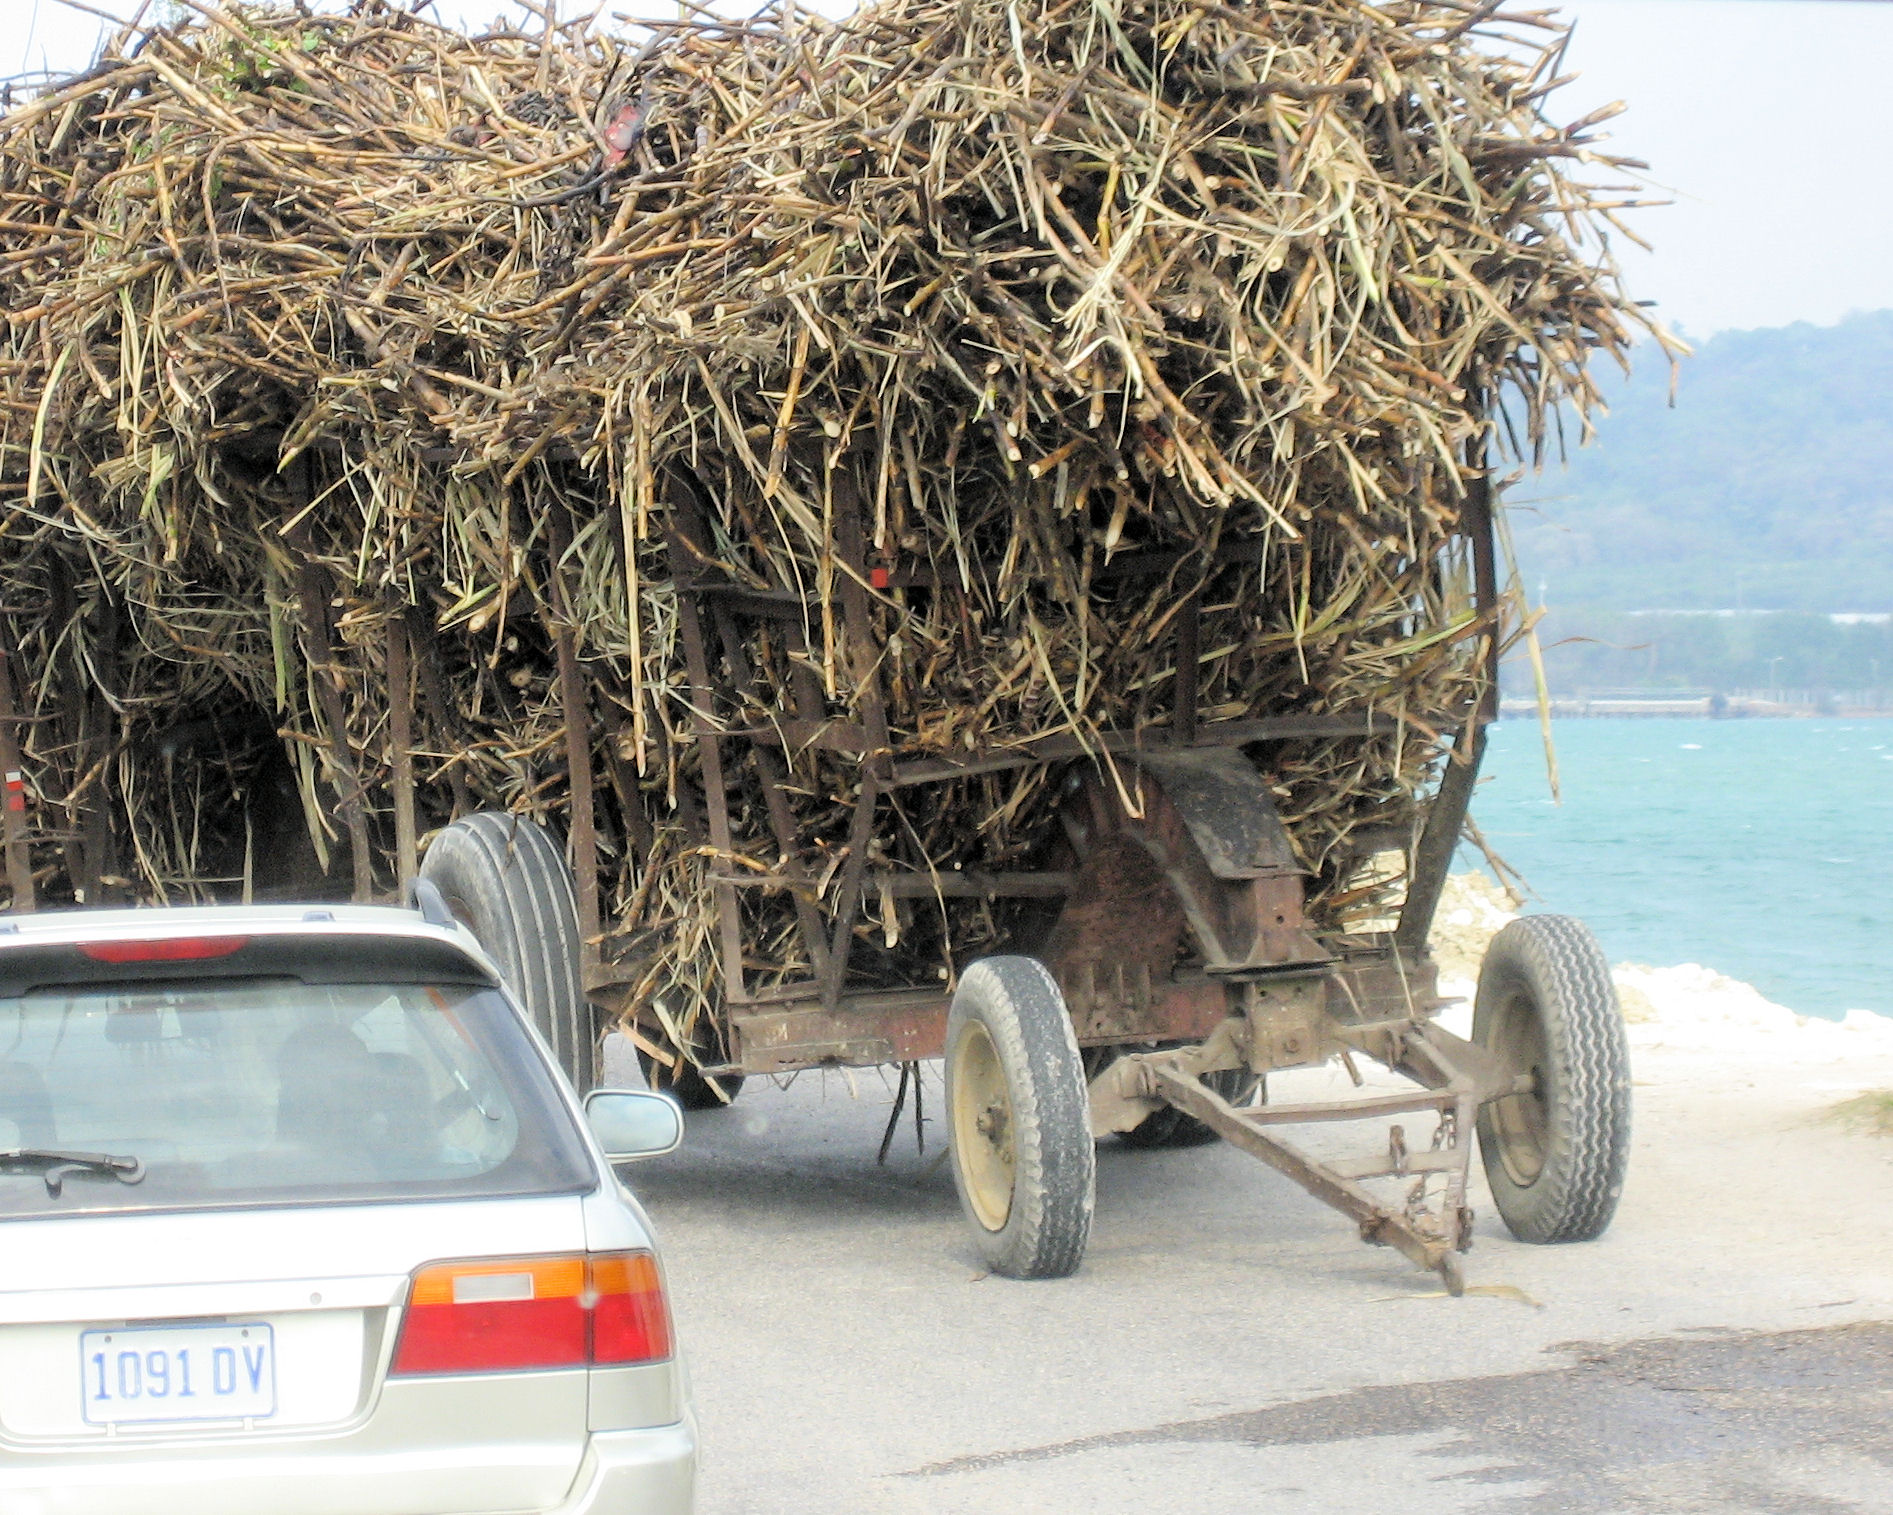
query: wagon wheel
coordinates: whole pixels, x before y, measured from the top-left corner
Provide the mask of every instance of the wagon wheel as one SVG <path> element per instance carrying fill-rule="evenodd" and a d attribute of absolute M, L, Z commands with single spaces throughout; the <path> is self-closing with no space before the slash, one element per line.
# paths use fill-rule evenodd
<path fill-rule="evenodd" d="M 1123 1144 L 1141 1150 L 1180 1149 L 1209 1145 L 1221 1139 L 1211 1127 L 1168 1104 L 1128 1130 L 1116 1133 Z M 1219 1070 L 1201 1075 L 1199 1081 L 1232 1105 L 1239 1107 L 1254 1102 L 1265 1086 L 1262 1077 L 1244 1068 Z M 1129 1051 L 1165 1051 L 1191 1045 L 1185 1042 L 1168 1041 L 1133 1045 L 1120 1045 L 1087 1050 L 1086 1073 L 1091 1080 Z"/>
<path fill-rule="evenodd" d="M 1606 960 L 1588 928 L 1570 916 L 1524 916 L 1507 925 L 1487 947 L 1478 984 L 1472 1035 L 1511 1075 L 1531 1075 L 1535 1085 L 1527 1092 L 1503 1096 L 1483 1105 L 1478 1117 L 1479 1146 L 1495 1204 L 1511 1232 L 1523 1242 L 1552 1243 L 1593 1239 L 1609 1227 L 1623 1186 L 1630 1136 L 1630 1074 L 1624 1026 Z"/>
<path fill-rule="evenodd" d="M 420 875 L 437 885 L 446 904 L 491 957 L 571 1083 L 581 1096 L 598 1084 L 600 1040 L 590 1004 L 583 991 L 580 967 L 580 934 L 571 872 L 557 843 L 546 829 L 523 816 L 481 811 L 458 819 L 435 835 L 420 865 Z"/>
<path fill-rule="evenodd" d="M 1095 1157 L 1083 1064 L 1062 995 L 1048 971 L 1035 958 L 1005 956 L 983 959 L 968 968 L 952 1001 L 947 1028 L 946 1087 L 954 1181 L 980 1251 L 992 1271 L 1016 1278 L 1061 1278 L 1077 1270 L 1087 1242 L 1094 1201 Z"/>
<path fill-rule="evenodd" d="M 637 1061 L 649 1087 L 672 1095 L 685 1110 L 699 1111 L 720 1109 L 732 1104 L 746 1081 L 742 1073 L 708 1076 L 702 1072 L 700 1064 L 721 1061 L 722 1049 L 708 1015 L 700 1012 L 690 1032 L 691 1047 L 676 1066 L 667 1066 L 651 1056 L 641 1045 L 636 1048 Z"/>

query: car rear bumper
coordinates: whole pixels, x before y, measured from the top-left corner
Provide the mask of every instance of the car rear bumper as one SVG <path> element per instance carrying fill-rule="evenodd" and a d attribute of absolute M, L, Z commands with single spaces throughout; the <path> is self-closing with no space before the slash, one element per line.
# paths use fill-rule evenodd
<path fill-rule="evenodd" d="M 464 1515 L 458 1500 L 436 1506 L 422 1490 L 449 1473 L 423 1457 L 379 1455 L 343 1469 L 332 1456 L 286 1454 L 244 1459 L 235 1465 L 207 1448 L 202 1458 L 101 1458 L 79 1465 L 34 1466 L 35 1459 L 0 1458 L 0 1511 L 7 1515 L 260 1515 L 370 1515 L 391 1508 L 437 1515 Z M 687 1418 L 673 1425 L 592 1433 L 567 1495 L 555 1505 L 537 1507 L 548 1515 L 689 1515 L 693 1504 L 696 1430 Z M 508 1482 L 509 1469 L 490 1457 L 480 1477 L 489 1498 Z M 507 1509 L 531 1508 L 503 1501 Z"/>
<path fill-rule="evenodd" d="M 688 1515 L 693 1508 L 696 1455 L 695 1423 L 688 1419 L 671 1426 L 593 1433 L 572 1491 L 551 1515 L 677 1515 Z"/>

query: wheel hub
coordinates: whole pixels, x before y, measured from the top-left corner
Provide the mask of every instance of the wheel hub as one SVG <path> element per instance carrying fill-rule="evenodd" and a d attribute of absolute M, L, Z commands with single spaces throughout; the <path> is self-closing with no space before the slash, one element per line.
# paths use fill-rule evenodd
<path fill-rule="evenodd" d="M 1487 1108 L 1498 1137 L 1498 1154 L 1508 1176 L 1522 1188 L 1535 1183 L 1544 1168 L 1549 1116 L 1544 1094 L 1545 1032 L 1539 1013 L 1528 995 L 1512 997 L 1496 1021 L 1491 1049 L 1514 1074 L 1530 1076 L 1532 1089 L 1497 1099 Z"/>

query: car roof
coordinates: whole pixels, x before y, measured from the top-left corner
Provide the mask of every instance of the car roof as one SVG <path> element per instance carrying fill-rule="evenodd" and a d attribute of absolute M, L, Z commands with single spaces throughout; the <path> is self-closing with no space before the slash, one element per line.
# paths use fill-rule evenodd
<path fill-rule="evenodd" d="M 39 955 L 50 949 L 120 942 L 155 942 L 189 938 L 241 936 L 268 941 L 273 959 L 293 963 L 303 942 L 310 958 L 333 959 L 339 946 L 378 947 L 377 958 L 399 953 L 404 943 L 413 943 L 418 957 L 441 963 L 445 950 L 497 986 L 503 976 L 469 930 L 457 922 L 442 925 L 429 922 L 417 911 L 390 907 L 331 903 L 278 905 L 167 906 L 130 909 L 66 909 L 0 915 L 0 979 L 7 978 L 6 959 L 21 954 Z"/>

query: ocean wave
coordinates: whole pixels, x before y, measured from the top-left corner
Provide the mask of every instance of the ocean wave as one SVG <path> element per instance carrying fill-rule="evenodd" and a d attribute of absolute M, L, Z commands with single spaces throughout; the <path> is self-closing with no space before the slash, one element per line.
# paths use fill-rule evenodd
<path fill-rule="evenodd" d="M 1754 986 L 1697 963 L 1656 966 L 1626 962 L 1613 965 L 1612 973 L 1634 1049 L 1716 1050 L 1826 1060 L 1893 1052 L 1893 1017 L 1853 1008 L 1839 1019 L 1805 1015 L 1767 998 Z M 1518 913 L 1516 903 L 1484 874 L 1464 873 L 1450 876 L 1438 907 L 1431 945 L 1441 971 L 1441 992 L 1464 1003 L 1441 1016 L 1444 1024 L 1465 1034 L 1480 961 L 1490 938 Z"/>

